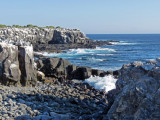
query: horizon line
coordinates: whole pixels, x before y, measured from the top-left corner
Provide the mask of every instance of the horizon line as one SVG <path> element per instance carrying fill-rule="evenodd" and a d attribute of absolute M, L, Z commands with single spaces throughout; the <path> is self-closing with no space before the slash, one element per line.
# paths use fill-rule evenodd
<path fill-rule="evenodd" d="M 101 35 L 106 34 L 160 34 L 160 33 L 86 33 L 86 35 L 89 34 L 97 34 Z"/>

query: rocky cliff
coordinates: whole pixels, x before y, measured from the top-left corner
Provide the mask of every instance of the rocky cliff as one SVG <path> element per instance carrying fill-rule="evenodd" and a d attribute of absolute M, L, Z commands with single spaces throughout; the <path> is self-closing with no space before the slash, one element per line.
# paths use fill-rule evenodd
<path fill-rule="evenodd" d="M 34 62 L 33 51 L 33 47 L 31 46 L 17 46 L 9 44 L 4 43 L 0 43 L 0 83 L 1 83 L 5 85 L 11 85 L 18 86 L 16 85 L 29 86 L 34 86 L 36 85 L 37 77 L 37 73 L 35 69 Z"/>
<path fill-rule="evenodd" d="M 132 62 L 134 63 L 124 65 L 121 69 L 119 73 L 119 78 L 116 84 L 116 90 L 110 91 L 109 95 L 107 95 L 113 99 L 110 99 L 110 106 L 109 110 L 104 111 L 108 115 L 105 115 L 103 120 L 112 120 L 110 119 L 119 120 L 149 120 L 153 119 L 156 120 L 160 119 L 160 64 L 160 60 L 158 57 L 157 60 L 147 61 L 146 63 L 138 62 Z"/>
<path fill-rule="evenodd" d="M 0 28 L 0 39 L 1 41 L 6 40 L 10 42 L 10 43 L 22 41 L 29 42 L 33 44 L 60 44 L 71 43 L 86 44 L 90 41 L 89 40 L 85 35 L 85 34 L 76 29 L 64 29 L 60 28 L 56 29 L 46 28 L 41 29 L 37 28 L 19 28 L 9 27 L 7 28 Z"/>

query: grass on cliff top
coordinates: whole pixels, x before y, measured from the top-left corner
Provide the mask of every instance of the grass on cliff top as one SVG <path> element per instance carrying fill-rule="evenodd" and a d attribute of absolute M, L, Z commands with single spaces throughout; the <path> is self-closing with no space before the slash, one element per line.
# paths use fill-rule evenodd
<path fill-rule="evenodd" d="M 19 28 L 37 28 L 41 29 L 45 28 L 49 28 L 53 29 L 58 28 L 62 28 L 60 26 L 54 27 L 55 26 L 50 26 L 40 27 L 36 25 L 29 24 L 25 26 L 15 25 L 9 26 L 1 24 L 0 23 L 0 28 L 12 27 Z"/>

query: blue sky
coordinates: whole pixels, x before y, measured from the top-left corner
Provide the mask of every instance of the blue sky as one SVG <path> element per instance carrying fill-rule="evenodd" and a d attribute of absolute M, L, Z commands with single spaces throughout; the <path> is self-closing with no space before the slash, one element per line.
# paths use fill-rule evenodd
<path fill-rule="evenodd" d="M 16 24 L 23 25 L 32 24 L 40 26 L 48 26 L 46 25 L 61 26 L 67 28 L 77 28 L 86 33 L 111 34 L 136 33 L 160 33 L 160 0 L 78 0 L 22 0 L 0 0 L 0 24 L 4 24 L 11 25 Z"/>

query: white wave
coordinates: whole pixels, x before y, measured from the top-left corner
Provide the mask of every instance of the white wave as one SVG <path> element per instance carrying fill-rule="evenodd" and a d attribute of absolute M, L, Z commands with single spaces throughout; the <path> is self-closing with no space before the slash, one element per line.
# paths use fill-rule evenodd
<path fill-rule="evenodd" d="M 88 60 L 93 62 L 100 61 L 104 61 L 104 59 L 97 59 L 93 57 L 89 58 L 88 59 Z"/>
<path fill-rule="evenodd" d="M 135 45 L 140 43 L 130 43 L 123 41 L 119 41 L 121 42 L 110 42 L 111 44 L 116 45 Z"/>
<path fill-rule="evenodd" d="M 113 45 L 116 45 L 120 42 L 108 42 Z"/>
<path fill-rule="evenodd" d="M 118 79 L 116 79 L 111 75 L 107 75 L 109 76 L 101 77 L 97 77 L 99 76 L 94 77 L 92 76 L 84 81 L 95 87 L 95 89 L 99 89 L 104 90 L 107 92 L 111 90 L 116 88 L 115 84 L 117 80 Z"/>
<path fill-rule="evenodd" d="M 102 50 L 107 51 L 116 52 L 116 50 L 114 49 L 108 48 L 96 47 L 96 50 Z"/>
<path fill-rule="evenodd" d="M 77 49 L 69 49 L 68 53 L 81 54 L 83 54 L 94 53 L 90 50 L 92 49 L 85 49 L 79 48 Z"/>
<path fill-rule="evenodd" d="M 87 60 L 92 62 L 96 62 L 99 61 L 97 62 L 105 61 L 105 59 L 99 59 L 92 57 L 82 57 L 78 59 L 83 60 Z"/>
<path fill-rule="evenodd" d="M 114 54 L 97 54 L 95 55 L 102 56 L 112 56 Z"/>
<path fill-rule="evenodd" d="M 116 52 L 115 50 L 110 48 L 105 48 L 97 47 L 94 49 L 85 49 L 81 48 L 75 49 L 70 49 L 67 51 L 66 49 L 66 53 L 55 53 L 41 52 L 34 52 L 37 54 L 44 55 L 42 56 L 56 57 L 68 57 L 69 55 L 69 57 L 74 55 L 78 55 L 89 54 L 96 55 L 96 53 L 100 53 L 101 51 Z M 108 54 L 108 56 L 111 55 L 113 54 Z"/>
<path fill-rule="evenodd" d="M 95 49 L 85 49 L 81 48 L 75 49 L 69 49 L 68 53 L 79 54 L 92 54 L 96 52 L 97 51 L 103 51 L 116 52 L 116 50 L 109 48 L 96 47 Z"/>
<path fill-rule="evenodd" d="M 117 60 L 123 62 L 127 62 L 129 60 Z"/>
<path fill-rule="evenodd" d="M 135 45 L 139 43 L 137 43 L 119 43 L 116 45 Z"/>
<path fill-rule="evenodd" d="M 58 56 L 62 53 L 54 53 L 42 52 L 35 52 L 33 53 L 37 54 L 50 57 L 51 56 Z"/>

